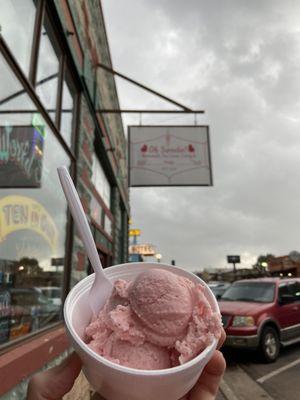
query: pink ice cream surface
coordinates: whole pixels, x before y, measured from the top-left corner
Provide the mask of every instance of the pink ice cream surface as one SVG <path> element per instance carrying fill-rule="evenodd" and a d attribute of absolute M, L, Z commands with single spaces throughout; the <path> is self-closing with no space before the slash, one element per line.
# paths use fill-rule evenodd
<path fill-rule="evenodd" d="M 86 329 L 86 337 L 88 345 L 98 354 L 118 364 L 133 368 L 150 370 L 163 369 L 182 364 L 192 359 L 200 353 L 215 339 L 220 339 L 222 327 L 220 314 L 212 310 L 211 306 L 205 294 L 207 289 L 201 284 L 196 284 L 189 280 L 166 270 L 153 268 L 138 275 L 134 281 L 130 282 L 119 280 L 115 282 L 113 292 L 96 319 L 90 323 Z"/>

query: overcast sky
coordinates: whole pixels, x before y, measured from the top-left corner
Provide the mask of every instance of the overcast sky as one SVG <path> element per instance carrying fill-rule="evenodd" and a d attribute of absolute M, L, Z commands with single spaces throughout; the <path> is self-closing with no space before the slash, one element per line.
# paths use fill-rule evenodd
<path fill-rule="evenodd" d="M 293 250 L 300 250 L 300 2 L 296 0 L 129 0 L 102 0 L 113 65 L 115 69 L 194 109 L 205 109 L 207 114 L 198 116 L 198 123 L 210 125 L 214 187 L 154 188 L 130 188 L 130 196 L 133 227 L 142 229 L 140 242 L 155 244 L 163 257 L 161 262 L 170 263 L 171 259 L 193 271 L 208 267 L 225 267 L 227 254 L 241 254 L 242 266 L 250 267 L 260 254 L 284 255 Z M 170 108 L 174 107 L 149 94 L 117 80 L 120 103 L 122 108 Z M 162 123 L 167 124 L 194 123 L 194 116 L 162 115 L 156 116 L 142 116 L 142 123 Z M 139 123 L 139 115 L 123 117 L 124 124 Z"/>

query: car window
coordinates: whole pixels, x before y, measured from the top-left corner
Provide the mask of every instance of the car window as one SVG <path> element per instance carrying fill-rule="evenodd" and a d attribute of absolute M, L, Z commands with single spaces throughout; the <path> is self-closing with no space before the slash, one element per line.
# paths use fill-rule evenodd
<path fill-rule="evenodd" d="M 222 297 L 222 301 L 234 301 L 253 302 L 257 302 L 268 303 L 273 301 L 274 299 L 275 286 L 274 283 L 266 282 L 250 282 L 246 281 L 244 282 L 236 282 L 226 290 Z"/>
<path fill-rule="evenodd" d="M 25 292 L 18 292 L 12 293 L 12 304 L 15 305 L 26 306 L 30 306 L 36 303 L 36 297 L 35 293 L 29 291 L 27 292 L 23 291 Z"/>
<path fill-rule="evenodd" d="M 296 301 L 300 301 L 300 283 L 298 282 L 292 282 L 294 283 L 290 283 L 289 286 L 290 293 L 293 295 Z"/>
<path fill-rule="evenodd" d="M 295 285 L 295 296 L 298 302 L 299 300 L 300 302 L 300 282 L 296 282 Z"/>
<path fill-rule="evenodd" d="M 283 295 L 290 294 L 291 294 L 291 293 L 287 284 L 283 284 L 279 286 L 278 294 L 279 298 Z"/>
<path fill-rule="evenodd" d="M 38 298 L 38 303 L 41 304 L 47 304 L 51 303 L 48 297 L 47 297 L 43 295 L 39 295 Z"/>
<path fill-rule="evenodd" d="M 46 288 L 42 289 L 42 291 L 43 295 L 44 295 L 50 298 L 60 298 L 61 296 L 61 290 L 59 289 L 47 289 L 49 288 L 45 289 Z"/>
<path fill-rule="evenodd" d="M 220 297 L 225 293 L 226 289 L 222 287 L 212 287 L 209 289 L 211 289 L 213 293 L 217 298 L 217 296 Z"/>

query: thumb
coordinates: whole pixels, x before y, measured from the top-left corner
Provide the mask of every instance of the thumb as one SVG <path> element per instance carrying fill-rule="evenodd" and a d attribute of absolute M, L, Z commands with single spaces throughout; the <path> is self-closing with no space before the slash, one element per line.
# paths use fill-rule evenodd
<path fill-rule="evenodd" d="M 197 383 L 190 393 L 189 400 L 214 400 L 216 397 L 219 388 L 220 382 L 225 371 L 226 365 L 225 359 L 220 351 L 215 351 L 213 356 L 204 369 Z"/>
<path fill-rule="evenodd" d="M 81 362 L 78 356 L 74 353 L 73 353 L 65 359 L 61 364 L 51 369 L 35 374 L 29 383 L 27 395 L 27 400 L 60 400 L 64 395 L 70 391 L 81 369 Z"/>

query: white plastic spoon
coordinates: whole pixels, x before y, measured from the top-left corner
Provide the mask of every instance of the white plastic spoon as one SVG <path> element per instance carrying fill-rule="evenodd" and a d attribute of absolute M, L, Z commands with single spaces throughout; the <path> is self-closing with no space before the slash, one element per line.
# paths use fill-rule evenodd
<path fill-rule="evenodd" d="M 61 184 L 67 200 L 72 215 L 85 247 L 89 259 L 95 273 L 95 278 L 89 293 L 89 303 L 94 316 L 97 316 L 99 312 L 110 295 L 114 286 L 112 284 L 108 279 L 105 274 L 99 257 L 91 231 L 85 214 L 77 192 L 67 168 L 68 167 L 62 166 L 57 169 Z"/>

